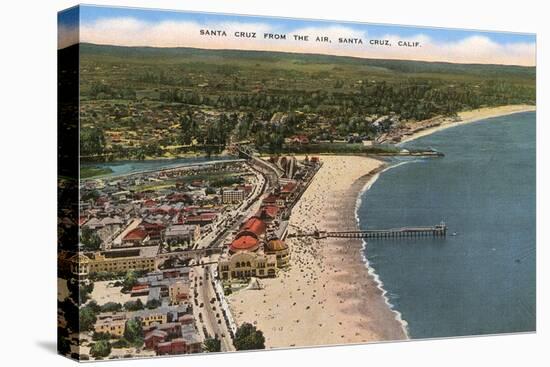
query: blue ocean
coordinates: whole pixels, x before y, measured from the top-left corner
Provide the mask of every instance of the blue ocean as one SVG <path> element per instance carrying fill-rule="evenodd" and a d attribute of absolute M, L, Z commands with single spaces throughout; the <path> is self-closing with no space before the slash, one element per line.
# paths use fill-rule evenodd
<path fill-rule="evenodd" d="M 389 163 L 395 166 L 382 173 L 371 189 L 363 193 L 357 213 L 361 229 L 381 229 L 408 226 L 430 226 L 444 221 L 450 229 L 446 238 L 428 238 L 369 240 L 365 250 L 367 259 L 381 280 L 389 301 L 407 323 L 410 338 L 426 338 L 534 331 L 536 326 L 536 126 L 534 111 L 489 119 L 447 129 L 405 144 L 404 148 L 432 148 L 444 153 L 445 157 L 424 159 L 399 159 Z"/>

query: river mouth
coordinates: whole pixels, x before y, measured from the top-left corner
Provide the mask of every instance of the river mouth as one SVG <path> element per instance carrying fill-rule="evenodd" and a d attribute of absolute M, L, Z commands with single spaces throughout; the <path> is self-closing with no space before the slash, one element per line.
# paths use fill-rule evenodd
<path fill-rule="evenodd" d="M 174 168 L 184 166 L 190 166 L 198 164 L 210 164 L 218 162 L 231 162 L 240 160 L 230 156 L 218 156 L 216 157 L 199 157 L 179 158 L 165 159 L 143 160 L 130 160 L 96 163 L 81 163 L 80 167 L 81 171 L 91 171 L 96 170 L 96 173 L 83 178 L 103 178 L 127 175 L 132 174 Z"/>

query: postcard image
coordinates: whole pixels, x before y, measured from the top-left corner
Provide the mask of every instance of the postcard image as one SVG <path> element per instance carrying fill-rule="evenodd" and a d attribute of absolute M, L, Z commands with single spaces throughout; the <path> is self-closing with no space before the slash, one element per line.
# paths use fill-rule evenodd
<path fill-rule="evenodd" d="M 536 331 L 536 36 L 532 34 L 223 14 L 81 5 L 58 13 L 58 168 L 58 352 L 82 361 L 289 348 L 532 332 Z"/>

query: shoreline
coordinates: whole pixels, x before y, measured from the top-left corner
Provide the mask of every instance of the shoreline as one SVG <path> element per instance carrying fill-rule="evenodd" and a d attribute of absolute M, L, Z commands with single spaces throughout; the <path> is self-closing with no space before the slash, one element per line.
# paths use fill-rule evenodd
<path fill-rule="evenodd" d="M 468 124 L 488 119 L 520 113 L 536 111 L 536 106 L 526 105 L 510 105 L 493 108 L 485 108 L 461 112 L 459 115 L 460 120 L 441 124 L 441 125 L 420 131 L 402 140 L 397 146 L 434 133 L 454 127 Z M 386 295 L 387 291 L 384 287 L 384 283 L 379 277 L 374 267 L 370 264 L 366 254 L 368 244 L 366 240 L 362 240 L 363 244 L 363 260 L 367 269 L 369 269 L 369 273 L 376 281 L 389 308 L 396 314 L 396 319 L 402 324 L 408 340 L 410 339 L 407 321 L 402 318 L 402 314 L 397 310 Z M 362 202 L 362 197 L 374 184 L 382 173 L 388 170 L 409 162 L 402 162 L 395 165 L 385 165 L 366 182 L 364 187 L 358 194 L 355 213 L 355 217 L 358 229 L 360 229 L 360 219 L 358 213 L 359 208 Z"/>
<path fill-rule="evenodd" d="M 288 239 L 292 255 L 290 269 L 282 271 L 277 278 L 261 280 L 263 290 L 240 290 L 228 297 L 229 304 L 237 323 L 251 322 L 264 332 L 267 348 L 279 348 L 366 343 L 410 339 L 407 322 L 389 300 L 383 282 L 369 262 L 366 253 L 368 245 L 363 239 Z M 372 157 L 345 155 L 322 155 L 323 166 L 292 212 L 289 227 L 295 230 L 313 230 L 359 229 L 358 209 L 364 193 L 368 191 L 383 172 L 394 167 Z M 402 143 L 452 127 L 490 118 L 535 110 L 535 106 L 515 105 L 469 111 L 459 114 L 461 121 L 453 121 L 420 131 L 408 137 Z M 312 296 L 321 295 L 327 297 L 316 305 L 311 303 L 312 298 L 302 290 L 313 290 Z M 304 271 L 313 272 L 313 276 L 304 275 Z M 291 289 L 297 284 L 296 293 Z M 328 290 L 320 282 L 330 286 Z"/>
<path fill-rule="evenodd" d="M 418 122 L 418 124 L 428 121 L 432 123 L 435 121 L 440 123 L 436 126 L 430 127 L 423 129 L 403 138 L 400 142 L 396 144 L 398 146 L 425 136 L 450 128 L 475 122 L 486 119 L 504 116 L 519 113 L 536 111 L 536 106 L 522 104 L 520 105 L 508 105 L 496 107 L 487 107 L 460 112 L 458 114 L 458 120 L 443 117 L 436 120 L 432 119 Z"/>
<path fill-rule="evenodd" d="M 263 289 L 257 290 L 241 289 L 228 297 L 229 304 L 237 323 L 251 322 L 264 332 L 267 348 L 280 348 L 365 343 L 408 339 L 406 324 L 388 302 L 380 281 L 364 259 L 364 242 L 360 239 L 346 239 L 328 238 L 319 240 L 312 238 L 293 238 L 288 240 L 291 250 L 291 268 L 280 272 L 278 278 L 260 279 Z M 323 166 L 296 205 L 291 215 L 289 227 L 293 230 L 336 229 L 357 229 L 356 211 L 358 199 L 363 191 L 372 185 L 381 171 L 386 168 L 386 163 L 373 158 L 358 156 L 323 156 Z"/>
<path fill-rule="evenodd" d="M 381 293 L 381 295 L 389 309 L 395 314 L 396 321 L 400 323 L 406 339 L 410 339 L 408 327 L 408 323 L 402 316 L 401 312 L 395 308 L 395 307 L 387 296 L 388 291 L 384 288 L 384 284 L 375 269 L 370 263 L 366 254 L 368 243 L 365 239 L 361 239 L 362 247 L 361 257 L 366 269 L 367 269 L 369 274 L 374 280 Z M 362 228 L 360 226 L 359 209 L 362 203 L 362 197 L 376 182 L 382 173 L 397 166 L 408 163 L 410 162 L 403 162 L 396 165 L 391 165 L 385 164 L 375 171 L 367 174 L 368 178 L 363 187 L 358 193 L 354 213 L 358 231 Z"/>

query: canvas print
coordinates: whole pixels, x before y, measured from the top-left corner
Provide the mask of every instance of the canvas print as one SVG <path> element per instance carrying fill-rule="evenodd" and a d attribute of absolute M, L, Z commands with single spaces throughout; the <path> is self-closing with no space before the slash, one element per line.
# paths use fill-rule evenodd
<path fill-rule="evenodd" d="M 535 227 L 536 125 L 536 37 L 532 34 L 112 7 L 83 6 L 59 12 L 58 64 L 59 164 L 58 197 L 58 353 L 82 361 L 349 344 L 527 332 L 536 331 Z"/>

